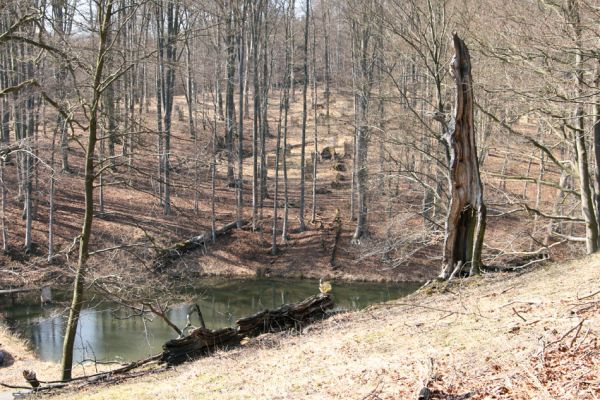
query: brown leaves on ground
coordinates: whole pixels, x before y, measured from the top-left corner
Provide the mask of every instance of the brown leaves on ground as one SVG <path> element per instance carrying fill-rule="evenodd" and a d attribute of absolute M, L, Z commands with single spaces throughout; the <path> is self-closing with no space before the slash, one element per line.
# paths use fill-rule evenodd
<path fill-rule="evenodd" d="M 558 399 L 596 399 L 600 397 L 600 346 L 596 334 L 592 332 L 591 327 L 583 328 L 585 320 L 582 320 L 575 332 L 563 338 L 556 339 L 552 345 L 542 349 L 536 357 L 532 357 L 530 361 L 539 381 L 552 397 Z M 600 311 L 597 303 L 595 308 L 596 312 Z"/>

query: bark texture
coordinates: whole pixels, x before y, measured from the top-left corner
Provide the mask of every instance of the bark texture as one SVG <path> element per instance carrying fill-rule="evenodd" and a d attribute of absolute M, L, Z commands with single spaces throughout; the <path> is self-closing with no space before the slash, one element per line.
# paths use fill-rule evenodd
<path fill-rule="evenodd" d="M 454 113 L 452 120 L 448 123 L 445 136 L 450 152 L 450 178 L 451 200 L 445 229 L 446 233 L 444 246 L 443 265 L 441 277 L 447 279 L 460 272 L 464 268 L 468 268 L 469 275 L 479 274 L 481 264 L 481 252 L 486 223 L 486 208 L 483 201 L 483 188 L 480 176 L 478 161 L 473 119 L 473 92 L 469 51 L 463 41 L 455 33 L 453 40 L 455 51 L 455 55 L 451 63 L 451 67 L 456 84 L 456 93 Z"/>

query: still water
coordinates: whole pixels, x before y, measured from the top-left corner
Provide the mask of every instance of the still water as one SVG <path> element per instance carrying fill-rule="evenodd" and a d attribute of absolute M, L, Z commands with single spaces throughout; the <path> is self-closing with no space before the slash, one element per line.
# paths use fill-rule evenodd
<path fill-rule="evenodd" d="M 75 360 L 122 361 L 132 361 L 160 352 L 162 343 L 178 335 L 160 319 L 155 317 L 151 320 L 133 316 L 129 310 L 122 309 L 116 304 L 98 299 L 93 299 L 88 302 L 81 315 L 75 347 Z M 221 279 L 206 281 L 197 285 L 192 297 L 200 307 L 207 327 L 213 329 L 234 325 L 237 319 L 265 309 L 273 309 L 285 303 L 297 302 L 318 292 L 318 280 L 263 279 L 245 280 Z M 58 362 L 61 357 L 64 328 L 67 317 L 66 305 L 41 307 L 38 300 L 24 297 L 18 299 L 14 304 L 8 299 L 0 299 L 0 312 L 10 327 L 28 340 L 40 359 Z M 336 307 L 342 309 L 359 309 L 371 304 L 397 299 L 414 291 L 419 287 L 420 283 L 406 283 L 398 284 L 333 282 L 333 293 Z M 185 326 L 189 306 L 184 304 L 171 307 L 168 313 L 170 320 L 180 327 Z M 191 323 L 196 326 L 200 325 L 195 313 Z"/>

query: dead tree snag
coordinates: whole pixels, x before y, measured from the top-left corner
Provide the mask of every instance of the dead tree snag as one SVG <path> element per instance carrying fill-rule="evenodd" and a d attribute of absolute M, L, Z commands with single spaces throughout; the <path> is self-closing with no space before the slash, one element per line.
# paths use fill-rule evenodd
<path fill-rule="evenodd" d="M 486 221 L 486 210 L 483 200 L 483 189 L 480 177 L 474 128 L 473 99 L 473 92 L 469 51 L 463 41 L 455 33 L 453 40 L 455 51 L 455 55 L 451 63 L 451 67 L 456 84 L 456 94 L 453 118 L 446 125 L 445 139 L 448 144 L 450 155 L 450 177 L 451 199 L 445 230 L 445 237 L 442 272 L 440 276 L 444 279 L 448 279 L 461 272 L 463 268 L 468 267 L 469 275 L 479 274 L 481 263 L 481 253 Z"/>

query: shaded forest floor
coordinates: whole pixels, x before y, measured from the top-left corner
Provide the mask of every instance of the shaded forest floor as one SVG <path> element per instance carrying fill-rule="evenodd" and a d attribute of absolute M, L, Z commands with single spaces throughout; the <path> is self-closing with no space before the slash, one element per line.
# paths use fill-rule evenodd
<path fill-rule="evenodd" d="M 565 263 L 554 263 L 523 274 L 493 274 L 428 288 L 407 298 L 374 306 L 362 311 L 340 314 L 305 329 L 301 335 L 288 333 L 264 335 L 252 340 L 243 348 L 214 355 L 167 371 L 135 378 L 116 385 L 89 386 L 79 391 L 58 393 L 58 399 L 144 399 L 167 398 L 190 399 L 412 399 L 426 382 L 434 399 L 593 399 L 600 397 L 600 256 L 596 255 Z M 34 369 L 39 368 L 27 352 L 21 363 L 0 371 L 0 381 L 20 382 L 20 369 L 27 365 Z M 40 367 L 37 377 L 47 380 L 59 372 Z"/>

